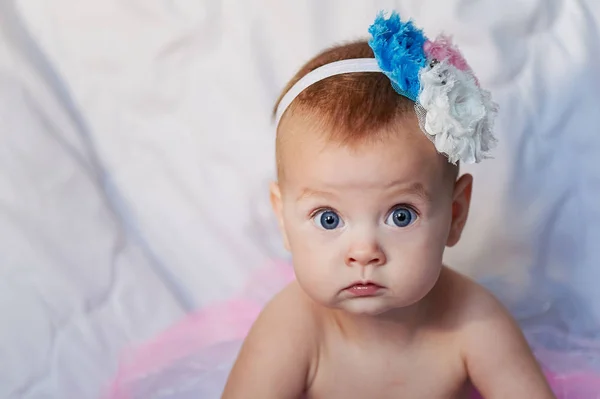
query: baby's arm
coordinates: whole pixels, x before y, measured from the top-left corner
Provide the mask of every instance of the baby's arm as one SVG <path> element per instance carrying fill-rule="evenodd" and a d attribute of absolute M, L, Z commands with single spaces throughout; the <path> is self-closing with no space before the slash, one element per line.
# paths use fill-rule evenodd
<path fill-rule="evenodd" d="M 508 313 L 492 295 L 478 287 L 470 299 L 468 319 L 465 325 L 463 345 L 467 370 L 471 380 L 485 399 L 506 398 L 548 399 L 555 398 L 521 331 Z"/>
<path fill-rule="evenodd" d="M 293 284 L 276 296 L 265 308 L 251 329 L 241 349 L 236 362 L 229 376 L 222 399 L 254 398 L 269 399 L 298 399 L 303 395 L 309 373 L 315 334 L 313 318 L 297 287 Z"/>

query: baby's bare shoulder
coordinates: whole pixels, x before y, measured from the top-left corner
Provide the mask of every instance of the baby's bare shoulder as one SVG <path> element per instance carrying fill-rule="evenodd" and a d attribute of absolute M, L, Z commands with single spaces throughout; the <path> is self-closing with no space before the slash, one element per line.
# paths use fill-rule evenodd
<path fill-rule="evenodd" d="M 297 282 L 298 281 L 294 281 L 289 284 L 272 299 L 265 309 L 265 311 L 271 317 L 287 321 L 290 326 L 298 327 L 302 326 L 313 331 L 318 320 L 314 302 L 307 296 Z"/>
<path fill-rule="evenodd" d="M 502 331 L 513 334 L 518 331 L 512 318 L 509 313 L 490 291 L 465 275 L 445 267 L 433 292 L 432 305 L 429 312 L 433 325 L 442 326 L 442 330 L 452 334 L 460 340 L 470 342 L 473 335 L 480 336 L 488 331 L 496 334 Z"/>
<path fill-rule="evenodd" d="M 458 272 L 445 267 L 433 293 L 434 312 L 443 323 L 450 324 L 454 327 L 453 331 L 460 330 L 466 327 L 479 316 L 484 315 L 487 317 L 505 317 L 506 313 L 503 307 L 489 291 L 466 276 Z"/>
<path fill-rule="evenodd" d="M 252 397 L 269 398 L 297 398 L 304 390 L 313 372 L 314 352 L 316 347 L 317 325 L 309 302 L 295 282 L 293 282 L 272 299 L 265 307 L 252 327 L 244 342 L 226 385 L 223 398 L 232 399 Z"/>
<path fill-rule="evenodd" d="M 519 326 L 502 304 L 486 289 L 472 280 L 454 271 L 447 271 L 441 299 L 445 299 L 458 337 L 458 343 L 465 366 L 471 380 L 484 397 L 507 397 L 552 398 L 553 396 Z"/>
<path fill-rule="evenodd" d="M 473 319 L 484 315 L 488 318 L 503 318 L 510 317 L 503 306 L 490 291 L 468 277 L 456 271 L 447 270 L 449 283 L 448 295 L 452 298 L 446 298 L 447 302 L 453 306 L 457 319 L 468 324 Z"/>
<path fill-rule="evenodd" d="M 261 339 L 268 341 L 280 335 L 287 337 L 288 344 L 295 344 L 290 340 L 297 340 L 296 344 L 300 345 L 298 349 L 310 344 L 315 340 L 318 333 L 317 318 L 314 308 L 314 304 L 310 300 L 295 281 L 287 286 L 274 297 L 265 307 L 251 329 L 255 330 L 259 330 Z"/>

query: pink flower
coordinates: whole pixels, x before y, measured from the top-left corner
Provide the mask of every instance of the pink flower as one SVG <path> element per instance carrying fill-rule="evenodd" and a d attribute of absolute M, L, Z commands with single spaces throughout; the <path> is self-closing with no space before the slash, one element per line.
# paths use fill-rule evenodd
<path fill-rule="evenodd" d="M 440 35 L 433 41 L 427 40 L 424 45 L 424 50 L 429 60 L 430 59 L 434 58 L 440 61 L 446 61 L 458 69 L 464 71 L 470 71 L 470 68 L 457 47 L 453 45 L 452 40 L 450 37 L 444 35 Z"/>

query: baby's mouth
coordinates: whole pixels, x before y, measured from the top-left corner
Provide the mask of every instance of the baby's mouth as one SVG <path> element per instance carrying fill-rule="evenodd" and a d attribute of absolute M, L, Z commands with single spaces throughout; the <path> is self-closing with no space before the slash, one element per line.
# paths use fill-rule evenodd
<path fill-rule="evenodd" d="M 355 296 L 360 297 L 365 297 L 374 296 L 378 294 L 384 287 L 372 282 L 366 281 L 368 282 L 356 282 L 349 286 L 344 289 L 344 290 Z"/>

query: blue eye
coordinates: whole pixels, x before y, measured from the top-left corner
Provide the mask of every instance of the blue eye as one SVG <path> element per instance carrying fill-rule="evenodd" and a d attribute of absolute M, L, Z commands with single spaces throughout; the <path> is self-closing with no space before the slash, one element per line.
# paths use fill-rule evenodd
<path fill-rule="evenodd" d="M 398 207 L 391 212 L 386 220 L 386 224 L 393 226 L 402 227 L 406 227 L 411 224 L 417 219 L 417 215 L 412 209 L 405 207 Z"/>
<path fill-rule="evenodd" d="M 317 213 L 313 218 L 316 224 L 320 227 L 327 230 L 332 230 L 338 227 L 342 223 L 341 219 L 337 213 L 333 211 L 329 210 L 322 210 Z"/>

